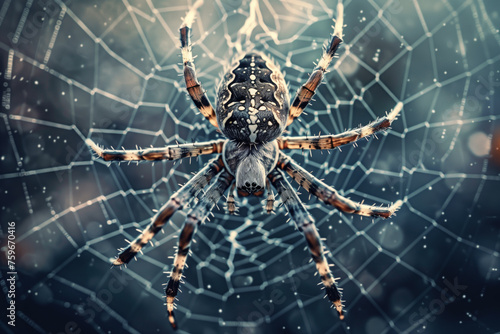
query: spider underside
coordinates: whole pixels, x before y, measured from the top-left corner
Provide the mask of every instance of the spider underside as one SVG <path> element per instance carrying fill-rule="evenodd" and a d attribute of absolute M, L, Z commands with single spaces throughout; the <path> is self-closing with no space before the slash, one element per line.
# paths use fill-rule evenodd
<path fill-rule="evenodd" d="M 274 201 L 273 186 L 277 192 L 299 230 L 304 236 L 328 297 L 342 320 L 344 316 L 341 294 L 327 262 L 322 244 L 313 219 L 286 178 L 284 171 L 306 190 L 324 202 L 344 212 L 361 215 L 388 218 L 400 207 L 400 201 L 388 207 L 377 207 L 355 202 L 340 195 L 335 189 L 316 178 L 282 151 L 286 149 L 333 149 L 388 128 L 401 110 L 403 105 L 400 101 L 389 114 L 367 125 L 338 134 L 309 137 L 282 137 L 285 128 L 298 117 L 309 103 L 342 41 L 342 7 L 338 6 L 337 24 L 333 35 L 307 82 L 300 87 L 290 106 L 288 91 L 282 74 L 269 58 L 260 53 L 248 53 L 226 73 L 218 89 L 216 110 L 211 104 L 197 79 L 191 51 L 190 34 L 193 14 L 189 12 L 180 28 L 180 38 L 185 80 L 188 93 L 198 109 L 227 139 L 138 150 L 123 150 L 103 149 L 87 138 L 87 144 L 105 161 L 171 160 L 217 153 L 218 157 L 211 161 L 174 194 L 161 208 L 141 234 L 126 247 L 113 262 L 114 266 L 126 264 L 159 232 L 177 210 L 182 210 L 194 197 L 198 200 L 189 211 L 180 233 L 172 271 L 166 289 L 166 302 L 169 321 L 175 330 L 177 325 L 174 315 L 174 303 L 193 236 L 197 228 L 228 189 L 227 204 L 229 213 L 235 213 L 234 190 L 241 196 L 262 196 L 267 193 L 266 206 L 267 213 L 272 212 Z"/>

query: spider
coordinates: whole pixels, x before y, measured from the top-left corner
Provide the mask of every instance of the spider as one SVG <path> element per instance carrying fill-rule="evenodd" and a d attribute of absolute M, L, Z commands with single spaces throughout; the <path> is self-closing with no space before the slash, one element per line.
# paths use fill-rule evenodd
<path fill-rule="evenodd" d="M 322 57 L 305 84 L 300 87 L 290 106 L 288 90 L 283 75 L 275 64 L 262 53 L 250 52 L 225 73 L 218 89 L 215 110 L 212 106 L 197 78 L 192 55 L 190 39 L 191 26 L 194 19 L 194 10 L 188 12 L 180 28 L 181 51 L 187 91 L 198 110 L 227 138 L 205 142 L 171 145 L 165 147 L 133 150 L 102 149 L 89 138 L 85 141 L 99 157 L 107 161 L 173 160 L 201 155 L 218 153 L 218 157 L 212 160 L 174 194 L 169 199 L 152 219 L 150 225 L 113 260 L 113 264 L 118 266 L 128 263 L 161 229 L 177 210 L 183 209 L 194 198 L 198 199 L 188 213 L 180 233 L 172 270 L 165 291 L 169 323 L 176 329 L 177 325 L 174 315 L 174 304 L 191 242 L 196 230 L 228 189 L 227 208 L 231 215 L 237 211 L 234 198 L 235 188 L 239 196 L 262 196 L 267 192 L 266 212 L 272 213 L 275 199 L 272 189 L 274 187 L 299 230 L 304 236 L 328 298 L 342 320 L 344 315 L 340 291 L 330 270 L 314 220 L 286 178 L 284 171 L 303 188 L 322 201 L 344 212 L 358 215 L 388 218 L 400 207 L 401 200 L 388 207 L 377 207 L 355 202 L 342 196 L 333 188 L 315 177 L 282 151 L 286 149 L 333 149 L 387 129 L 404 106 L 400 101 L 389 114 L 364 126 L 338 134 L 309 137 L 282 137 L 283 132 L 303 111 L 309 103 L 342 41 L 343 7 L 340 2 L 337 8 L 338 16 L 331 40 L 325 46 Z"/>

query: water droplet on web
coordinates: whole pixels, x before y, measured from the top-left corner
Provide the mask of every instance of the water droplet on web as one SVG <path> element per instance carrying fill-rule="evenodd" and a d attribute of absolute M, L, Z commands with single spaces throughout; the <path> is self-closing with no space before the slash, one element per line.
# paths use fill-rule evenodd
<path fill-rule="evenodd" d="M 382 247 L 386 249 L 395 249 L 399 247 L 403 244 L 404 239 L 404 235 L 402 230 L 400 229 L 398 225 L 392 224 L 387 224 L 380 229 L 378 236 L 378 240 Z"/>
<path fill-rule="evenodd" d="M 239 276 L 234 279 L 234 282 L 235 286 L 241 287 L 244 286 L 250 286 L 253 282 L 253 277 L 249 275 L 247 276 Z"/>

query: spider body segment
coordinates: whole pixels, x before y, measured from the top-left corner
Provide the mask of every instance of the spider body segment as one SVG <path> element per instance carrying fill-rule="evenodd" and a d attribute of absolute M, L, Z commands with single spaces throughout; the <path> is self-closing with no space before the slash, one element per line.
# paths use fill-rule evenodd
<path fill-rule="evenodd" d="M 338 14 L 334 34 L 309 78 L 298 90 L 291 104 L 283 75 L 275 64 L 261 53 L 248 53 L 225 74 L 218 90 L 216 110 L 211 104 L 197 79 L 191 51 L 190 32 L 195 8 L 187 14 L 180 29 L 181 50 L 187 91 L 197 108 L 227 139 L 136 150 L 117 150 L 101 148 L 89 138 L 86 142 L 101 158 L 108 161 L 171 160 L 217 153 L 218 157 L 211 161 L 175 193 L 169 199 L 152 219 L 151 223 L 112 261 L 114 265 L 127 264 L 153 238 L 177 211 L 192 203 L 179 235 L 178 244 L 169 281 L 165 289 L 168 318 L 173 328 L 178 328 L 174 315 L 174 304 L 193 236 L 199 226 L 228 189 L 227 204 L 229 213 L 235 213 L 234 189 L 241 196 L 261 196 L 267 193 L 265 209 L 269 213 L 273 211 L 274 195 L 272 188 L 276 190 L 298 229 L 303 235 L 324 287 L 326 295 L 342 319 L 344 315 L 341 294 L 328 264 L 314 220 L 286 178 L 284 171 L 302 187 L 322 201 L 344 212 L 366 216 L 389 218 L 401 206 L 401 200 L 387 207 L 361 204 L 344 197 L 333 188 L 315 177 L 282 151 L 289 149 L 333 149 L 387 129 L 404 106 L 399 101 L 391 112 L 367 125 L 338 134 L 308 137 L 282 137 L 283 130 L 299 116 L 310 101 L 322 79 L 342 39 L 343 9 L 341 2 L 337 7 Z"/>
<path fill-rule="evenodd" d="M 286 126 L 289 110 L 289 95 L 283 75 L 270 59 L 259 53 L 248 53 L 225 74 L 218 90 L 217 97 L 217 106 L 215 111 L 219 129 L 230 140 L 225 143 L 222 154 L 225 167 L 231 175 L 235 177 L 236 188 L 240 196 L 254 195 L 259 196 L 263 195 L 266 183 L 266 177 L 276 166 L 279 150 L 276 139 L 282 134 Z"/>
<path fill-rule="evenodd" d="M 239 196 L 246 196 L 250 195 L 263 196 L 267 176 L 276 166 L 278 159 L 279 148 L 276 140 L 272 141 L 273 142 L 250 145 L 244 142 L 227 141 L 224 146 L 222 154 L 224 165 L 228 172 L 235 177 L 236 188 Z"/>
<path fill-rule="evenodd" d="M 280 70 L 264 54 L 251 53 L 244 56 L 237 65 L 227 72 L 222 81 L 218 91 L 216 112 L 219 128 L 228 139 L 243 143 L 267 143 L 279 137 L 285 129 L 289 110 L 289 95 L 284 78 Z"/>

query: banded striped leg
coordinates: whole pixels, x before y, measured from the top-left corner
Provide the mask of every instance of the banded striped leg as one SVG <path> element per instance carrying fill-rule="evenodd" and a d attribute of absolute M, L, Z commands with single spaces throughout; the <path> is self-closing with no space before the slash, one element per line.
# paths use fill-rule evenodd
<path fill-rule="evenodd" d="M 312 217 L 308 212 L 303 204 L 290 184 L 285 178 L 282 172 L 275 168 L 269 175 L 269 178 L 276 189 L 282 201 L 286 207 L 292 219 L 296 224 L 298 228 L 304 235 L 308 245 L 312 258 L 315 263 L 328 297 L 339 314 L 340 319 L 344 318 L 341 299 L 341 294 L 336 285 L 336 281 L 331 272 L 323 251 L 323 247 L 317 230 Z"/>
<path fill-rule="evenodd" d="M 195 196 L 210 182 L 212 178 L 220 172 L 224 166 L 221 157 L 211 161 L 174 194 L 169 199 L 152 219 L 152 221 L 149 226 L 145 228 L 139 236 L 129 244 L 126 248 L 122 249 L 117 258 L 113 262 L 114 265 L 121 265 L 127 263 L 138 254 L 142 249 L 161 229 L 177 210 L 181 209 L 191 199 Z"/>
<path fill-rule="evenodd" d="M 344 212 L 358 215 L 388 218 L 396 212 L 400 207 L 403 201 L 399 200 L 389 207 L 377 207 L 355 202 L 340 195 L 334 188 L 327 185 L 309 173 L 292 159 L 281 152 L 280 153 L 277 167 L 285 171 L 302 187 L 325 203 L 331 205 Z"/>
<path fill-rule="evenodd" d="M 197 78 L 191 48 L 191 43 L 190 39 L 191 27 L 197 7 L 202 4 L 198 1 L 188 13 L 187 13 L 183 23 L 180 28 L 180 36 L 182 57 L 184 69 L 184 76 L 188 93 L 196 106 L 205 118 L 206 117 L 212 125 L 218 128 L 218 125 L 215 112 L 202 87 Z"/>
<path fill-rule="evenodd" d="M 293 122 L 295 118 L 299 117 L 310 101 L 323 78 L 324 74 L 327 70 L 342 40 L 343 12 L 343 6 L 340 1 L 337 7 L 337 18 L 334 33 L 329 43 L 323 52 L 322 58 L 314 69 L 307 81 L 297 92 L 290 108 L 288 121 L 287 122 L 287 126 Z"/>
<path fill-rule="evenodd" d="M 224 144 L 226 140 L 216 140 L 212 141 L 195 143 L 171 145 L 164 147 L 133 150 L 125 150 L 103 149 L 90 139 L 86 139 L 86 144 L 91 147 L 96 154 L 105 161 L 146 161 L 169 160 L 175 160 L 187 157 L 197 157 L 195 156 L 217 153 L 221 153 Z"/>
<path fill-rule="evenodd" d="M 199 202 L 188 213 L 179 236 L 178 247 L 169 281 L 166 288 L 166 301 L 169 320 L 175 330 L 177 326 L 174 315 L 174 301 L 178 291 L 180 281 L 193 236 L 196 231 L 198 225 L 203 222 L 210 212 L 233 181 L 233 177 L 228 172 L 223 171 L 218 178 L 207 190 L 204 196 L 201 197 Z"/>
<path fill-rule="evenodd" d="M 398 102 L 393 110 L 387 115 L 364 126 L 334 135 L 326 135 L 314 137 L 306 136 L 288 137 L 278 138 L 278 144 L 280 149 L 330 149 L 350 143 L 354 142 L 360 139 L 374 134 L 377 132 L 382 131 L 390 127 L 390 126 L 401 110 L 403 106 L 403 102 Z"/>
<path fill-rule="evenodd" d="M 270 183 L 268 179 L 266 181 L 267 196 L 266 205 L 266 210 L 267 214 L 269 214 L 273 212 L 274 205 L 275 199 L 273 191 L 272 191 Z"/>
<path fill-rule="evenodd" d="M 227 207 L 228 213 L 232 215 L 235 214 L 236 210 L 237 210 L 236 205 L 236 203 L 234 197 L 234 193 L 236 185 L 236 183 L 233 183 L 229 192 L 226 203 L 227 203 Z"/>

